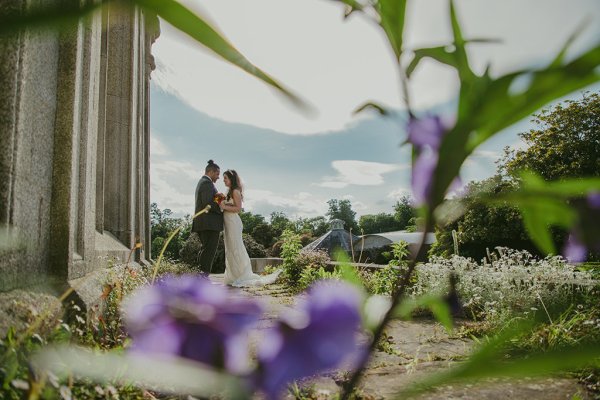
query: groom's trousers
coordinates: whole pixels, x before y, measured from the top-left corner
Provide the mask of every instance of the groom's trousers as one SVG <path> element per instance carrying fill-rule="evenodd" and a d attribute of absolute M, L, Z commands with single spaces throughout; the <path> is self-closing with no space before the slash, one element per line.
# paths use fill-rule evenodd
<path fill-rule="evenodd" d="M 199 231 L 199 237 L 202 244 L 202 248 L 200 254 L 200 267 L 203 273 L 210 274 L 212 269 L 212 266 L 218 245 L 220 232 L 218 231 L 207 230 Z"/>

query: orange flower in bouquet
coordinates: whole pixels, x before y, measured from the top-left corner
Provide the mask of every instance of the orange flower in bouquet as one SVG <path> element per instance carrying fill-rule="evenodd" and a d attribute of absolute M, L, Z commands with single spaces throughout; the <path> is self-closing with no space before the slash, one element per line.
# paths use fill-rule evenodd
<path fill-rule="evenodd" d="M 214 202 L 218 203 L 216 204 L 222 204 L 220 203 L 226 199 L 226 197 L 225 195 L 221 193 L 217 193 L 214 197 Z"/>

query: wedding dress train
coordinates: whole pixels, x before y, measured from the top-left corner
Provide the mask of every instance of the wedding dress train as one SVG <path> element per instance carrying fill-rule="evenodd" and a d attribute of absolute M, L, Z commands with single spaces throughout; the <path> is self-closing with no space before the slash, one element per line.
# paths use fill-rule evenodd
<path fill-rule="evenodd" d="M 239 287 L 256 286 L 269 284 L 275 282 L 281 270 L 265 276 L 261 276 L 253 273 L 250 260 L 242 239 L 242 235 L 243 225 L 239 214 L 225 211 L 223 214 L 224 218 L 225 269 L 224 278 L 224 283 L 232 286 Z"/>

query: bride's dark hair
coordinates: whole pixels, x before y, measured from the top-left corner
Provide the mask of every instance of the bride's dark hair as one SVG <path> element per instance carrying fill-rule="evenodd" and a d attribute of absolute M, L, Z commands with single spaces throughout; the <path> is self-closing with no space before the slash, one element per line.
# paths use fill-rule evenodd
<path fill-rule="evenodd" d="M 240 177 L 239 176 L 235 170 L 230 169 L 224 172 L 223 175 L 228 177 L 231 183 L 227 194 L 227 200 L 231 199 L 233 191 L 237 188 L 242 194 L 243 197 L 243 188 Z"/>

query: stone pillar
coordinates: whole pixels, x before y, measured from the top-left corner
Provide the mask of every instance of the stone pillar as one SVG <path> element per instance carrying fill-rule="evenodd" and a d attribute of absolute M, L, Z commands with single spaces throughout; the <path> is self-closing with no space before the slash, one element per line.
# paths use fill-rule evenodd
<path fill-rule="evenodd" d="M 149 117 L 148 81 L 153 65 L 149 47 L 158 35 L 156 16 L 147 17 L 140 9 L 105 8 L 60 31 L 26 31 L 10 36 L 0 36 L 0 230 L 19 231 L 20 242 L 9 248 L 0 243 L 0 292 L 54 281 L 59 288 L 70 284 L 77 290 L 91 276 L 100 274 L 107 268 L 109 258 L 118 258 L 123 263 L 136 243 L 143 243 L 134 260 L 145 264 L 149 258 L 150 233 L 149 216 Z M 25 9 L 30 0 L 3 0 L 0 4 L 0 13 Z M 46 2 L 72 1 L 78 5 L 80 0 L 46 0 Z"/>
<path fill-rule="evenodd" d="M 56 32 L 38 30 L 0 36 L 0 144 L 0 224 L 5 232 L 8 226 L 16 235 L 18 242 L 0 251 L 0 292 L 44 282 L 48 276 L 51 195 L 52 191 L 52 166 L 54 121 L 56 108 L 55 93 L 57 84 L 56 75 L 58 60 L 58 36 Z M 21 0 L 0 1 L 0 13 L 9 13 L 24 9 L 28 2 Z"/>

